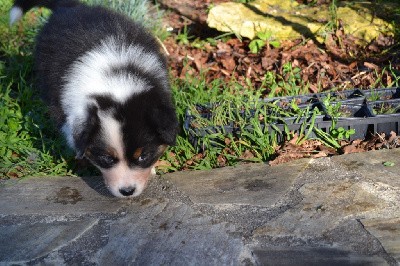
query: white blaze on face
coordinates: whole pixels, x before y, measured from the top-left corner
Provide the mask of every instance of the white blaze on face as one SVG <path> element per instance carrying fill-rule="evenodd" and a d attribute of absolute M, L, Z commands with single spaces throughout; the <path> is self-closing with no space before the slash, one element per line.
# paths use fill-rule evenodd
<path fill-rule="evenodd" d="M 114 118 L 112 114 L 102 111 L 98 111 L 98 115 L 100 119 L 101 128 L 101 132 L 103 137 L 106 141 L 108 146 L 116 150 L 118 157 L 120 160 L 124 158 L 124 149 L 121 126 L 121 123 Z"/>
<path fill-rule="evenodd" d="M 117 197 L 125 197 L 120 191 L 129 188 L 134 189 L 134 193 L 128 197 L 132 197 L 140 195 L 144 189 L 152 173 L 152 167 L 146 168 L 144 169 L 139 167 L 135 168 L 131 168 L 125 158 L 124 146 L 122 137 L 121 124 L 107 113 L 100 112 L 99 115 L 101 121 L 103 138 L 107 141 L 107 145 L 116 150 L 119 161 L 116 165 L 109 169 L 100 169 L 103 175 L 105 183 L 112 194 Z"/>

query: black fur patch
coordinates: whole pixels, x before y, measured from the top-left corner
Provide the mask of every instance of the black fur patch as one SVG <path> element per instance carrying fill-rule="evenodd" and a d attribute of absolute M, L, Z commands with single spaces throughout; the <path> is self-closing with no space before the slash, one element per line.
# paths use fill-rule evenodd
<path fill-rule="evenodd" d="M 79 61 L 81 56 L 97 47 L 106 39 L 112 37 L 126 47 L 137 44 L 158 57 L 160 64 L 160 68 L 165 70 L 165 77 L 167 77 L 167 68 L 165 59 L 160 52 L 157 41 L 141 26 L 124 16 L 101 7 L 89 7 L 74 1 L 34 1 L 29 4 L 29 0 L 24 1 L 18 0 L 17 4 L 23 7 L 25 11 L 33 5 L 44 5 L 53 9 L 53 13 L 48 22 L 44 26 L 38 36 L 35 54 L 35 70 L 38 77 L 37 81 L 44 99 L 49 104 L 53 116 L 60 127 L 64 123 L 68 115 L 63 109 L 61 104 L 67 75 L 74 63 Z M 99 109 L 103 111 L 110 111 L 121 124 L 126 156 L 132 164 L 147 167 L 149 163 L 135 162 L 130 157 L 137 148 L 143 148 L 144 153 L 154 152 L 160 145 L 166 144 L 170 145 L 174 144 L 177 133 L 178 124 L 167 80 L 162 80 L 159 76 L 144 72 L 139 65 L 129 65 L 114 67 L 107 75 L 130 73 L 137 75 L 146 80 L 150 86 L 149 91 L 128 97 L 123 103 L 119 103 L 109 94 L 94 94 L 90 96 L 96 100 L 97 105 L 87 105 L 88 121 L 81 121 L 79 128 L 73 129 L 75 144 L 78 156 L 82 156 L 86 148 L 104 143 L 99 132 L 101 127 L 98 115 Z M 153 162 L 159 154 L 149 157 L 148 162 Z"/>

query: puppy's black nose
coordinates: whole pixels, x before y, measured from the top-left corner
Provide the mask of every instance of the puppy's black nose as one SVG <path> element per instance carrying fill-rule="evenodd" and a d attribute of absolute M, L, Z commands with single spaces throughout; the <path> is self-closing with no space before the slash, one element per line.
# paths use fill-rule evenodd
<path fill-rule="evenodd" d="M 134 194 L 136 188 L 134 187 L 128 186 L 130 187 L 127 187 L 119 189 L 119 192 L 124 196 L 129 196 L 133 195 L 133 192 Z"/>

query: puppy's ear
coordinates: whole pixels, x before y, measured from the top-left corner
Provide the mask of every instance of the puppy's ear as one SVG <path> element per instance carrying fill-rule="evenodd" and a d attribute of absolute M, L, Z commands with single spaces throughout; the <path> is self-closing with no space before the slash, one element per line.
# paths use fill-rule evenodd
<path fill-rule="evenodd" d="M 176 114 L 175 109 L 172 105 L 161 105 L 156 108 L 151 114 L 151 121 L 156 129 L 159 137 L 163 144 L 174 145 L 176 141 L 176 137 L 179 131 L 178 126 L 178 122 Z"/>
<path fill-rule="evenodd" d="M 85 153 L 86 149 L 93 140 L 95 132 L 99 132 L 100 126 L 100 120 L 98 114 L 98 107 L 94 105 L 87 106 L 87 111 L 88 117 L 87 115 L 86 121 L 80 121 L 79 129 L 74 133 L 74 137 L 76 153 L 76 158 L 81 159 L 83 158 Z"/>

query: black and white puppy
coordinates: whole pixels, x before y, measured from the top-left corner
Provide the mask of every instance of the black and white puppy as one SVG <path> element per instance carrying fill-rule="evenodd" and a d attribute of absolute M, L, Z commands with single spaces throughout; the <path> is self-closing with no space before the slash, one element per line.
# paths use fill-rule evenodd
<path fill-rule="evenodd" d="M 35 55 L 35 70 L 39 87 L 54 119 L 65 136 L 68 143 L 76 152 L 78 158 L 85 157 L 99 168 L 111 193 L 118 197 L 131 197 L 139 195 L 145 187 L 155 163 L 163 153 L 168 145 L 174 145 L 177 133 L 178 124 L 170 90 L 166 62 L 161 53 L 156 39 L 139 25 L 125 16 L 101 7 L 90 7 L 75 0 L 16 0 L 10 12 L 10 24 L 14 23 L 26 12 L 34 6 L 43 6 L 52 9 L 52 15 L 37 36 Z"/>

